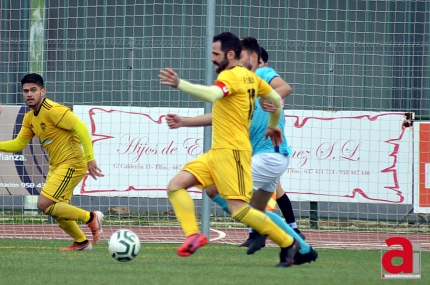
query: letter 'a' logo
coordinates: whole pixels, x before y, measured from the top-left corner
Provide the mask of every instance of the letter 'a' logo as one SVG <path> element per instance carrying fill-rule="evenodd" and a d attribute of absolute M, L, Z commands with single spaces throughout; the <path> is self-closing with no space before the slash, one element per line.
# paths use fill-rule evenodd
<path fill-rule="evenodd" d="M 392 237 L 385 240 L 386 244 L 389 248 L 388 250 L 381 248 L 381 275 L 383 279 L 421 279 L 421 254 L 419 245 L 413 245 L 407 238 L 399 237 Z"/>

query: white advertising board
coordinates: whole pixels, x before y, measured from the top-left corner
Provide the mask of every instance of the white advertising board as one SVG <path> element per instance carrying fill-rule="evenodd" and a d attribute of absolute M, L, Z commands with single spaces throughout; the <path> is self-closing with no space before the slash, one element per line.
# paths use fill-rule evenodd
<path fill-rule="evenodd" d="M 403 127 L 404 113 L 335 112 L 292 110 L 285 110 L 285 129 L 289 143 L 294 151 L 290 165 L 281 179 L 282 186 L 293 201 L 316 201 L 389 203 L 408 204 L 412 203 L 412 165 L 413 161 L 412 142 L 412 130 Z M 165 189 L 168 182 L 189 161 L 203 153 L 203 128 L 183 128 L 170 130 L 165 122 L 165 117 L 168 113 L 192 117 L 203 113 L 203 109 L 159 108 L 76 106 L 73 110 L 89 127 L 93 141 L 95 156 L 105 176 L 97 180 L 87 177 L 74 194 L 83 195 L 142 197 L 166 197 Z M 201 198 L 200 191 L 194 188 L 189 190 L 194 198 Z"/>
<path fill-rule="evenodd" d="M 185 163 L 197 157 L 203 153 L 203 128 L 182 128 L 170 131 L 165 121 L 165 116 L 169 113 L 192 117 L 203 114 L 203 109 L 140 108 L 136 107 L 110 107 L 74 106 L 74 111 L 88 126 L 93 140 L 94 154 L 104 176 L 95 180 L 88 176 L 85 177 L 81 185 L 76 189 L 74 194 L 106 196 L 147 197 L 155 197 L 162 198 L 167 197 L 165 190 L 170 179 L 181 170 Z M 194 198 L 201 198 L 201 190 L 195 189 L 188 189 Z"/>
<path fill-rule="evenodd" d="M 283 187 L 292 200 L 328 201 L 339 202 L 384 202 L 406 204 L 412 203 L 412 180 L 413 176 L 412 167 L 413 161 L 412 134 L 413 130 L 403 127 L 404 118 L 403 113 L 336 112 L 285 110 L 286 132 L 291 139 L 290 144 L 294 152 L 290 166 L 281 181 Z"/>

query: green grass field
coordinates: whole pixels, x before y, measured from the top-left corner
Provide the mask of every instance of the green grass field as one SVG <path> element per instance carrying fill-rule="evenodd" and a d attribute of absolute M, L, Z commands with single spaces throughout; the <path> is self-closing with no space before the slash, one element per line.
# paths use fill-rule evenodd
<path fill-rule="evenodd" d="M 61 252 L 58 248 L 70 245 L 70 241 L 0 239 L 0 284 L 16 285 L 23 284 L 139 284 L 246 284 L 325 284 L 336 285 L 361 284 L 365 285 L 378 284 L 430 284 L 430 252 L 422 252 L 422 266 L 421 270 L 422 280 L 381 280 L 380 275 L 380 264 L 381 252 L 377 250 L 341 250 L 319 249 L 319 257 L 316 263 L 302 265 L 289 268 L 275 268 L 278 258 L 278 249 L 274 247 L 265 248 L 251 256 L 246 255 L 245 249 L 230 245 L 211 244 L 199 250 L 192 257 L 182 258 L 176 255 L 177 244 L 142 244 L 140 253 L 132 262 L 122 263 L 115 260 L 109 255 L 106 242 L 101 242 L 90 251 L 84 252 Z"/>

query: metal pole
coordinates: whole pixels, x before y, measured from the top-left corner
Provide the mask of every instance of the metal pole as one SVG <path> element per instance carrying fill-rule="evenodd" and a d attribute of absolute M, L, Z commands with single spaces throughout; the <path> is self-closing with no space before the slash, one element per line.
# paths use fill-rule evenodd
<path fill-rule="evenodd" d="M 30 28 L 29 51 L 29 68 L 28 72 L 33 73 L 37 73 L 44 77 L 44 62 L 45 42 L 45 0 L 31 0 L 30 19 Z"/>
<path fill-rule="evenodd" d="M 129 105 L 132 106 L 133 104 L 134 99 L 133 96 L 134 86 L 133 71 L 134 51 L 134 39 L 135 38 L 131 37 L 129 39 L 129 63 L 127 68 L 129 71 L 129 84 L 128 89 L 129 87 Z"/>
<path fill-rule="evenodd" d="M 213 85 L 213 65 L 211 61 L 212 49 L 212 40 L 214 35 L 215 19 L 215 0 L 207 0 L 206 23 L 206 34 L 205 57 L 205 85 Z M 201 229 L 203 234 L 210 238 L 210 199 L 203 190 L 202 201 L 202 222 Z M 204 138 L 203 149 L 206 153 L 211 147 L 212 137 L 212 127 L 204 127 Z M 204 114 L 212 112 L 212 103 L 204 103 Z"/>
<path fill-rule="evenodd" d="M 335 55 L 335 45 L 334 43 L 330 43 L 329 48 L 329 75 L 328 94 L 328 99 L 327 106 L 329 110 L 333 110 L 334 108 L 334 75 Z"/>

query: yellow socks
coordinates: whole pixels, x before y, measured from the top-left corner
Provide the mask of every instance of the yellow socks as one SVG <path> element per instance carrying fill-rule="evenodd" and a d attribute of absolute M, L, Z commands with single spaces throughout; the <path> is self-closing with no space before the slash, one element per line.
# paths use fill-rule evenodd
<path fill-rule="evenodd" d="M 82 242 L 86 240 L 86 236 L 85 235 L 79 227 L 76 222 L 76 221 L 60 219 L 56 220 L 59 226 L 77 242 Z"/>
<path fill-rule="evenodd" d="M 244 206 L 232 214 L 232 218 L 246 225 L 251 227 L 277 244 L 282 248 L 292 245 L 293 239 L 277 226 L 263 213 L 247 206 Z"/>
<path fill-rule="evenodd" d="M 194 208 L 194 203 L 192 199 L 186 190 L 182 188 L 178 188 L 168 192 L 168 196 L 170 201 L 172 205 L 176 216 L 184 232 L 187 237 L 193 234 L 199 233 L 199 231 L 196 220 Z"/>
<path fill-rule="evenodd" d="M 79 208 L 75 207 L 63 202 L 59 202 L 50 206 L 45 212 L 45 214 L 49 215 L 55 218 L 57 221 L 63 219 L 65 220 L 78 221 L 78 220 L 87 223 L 90 218 L 90 214 L 89 212 Z"/>

